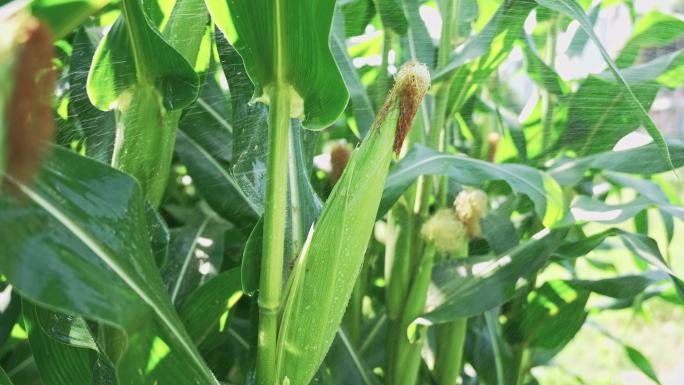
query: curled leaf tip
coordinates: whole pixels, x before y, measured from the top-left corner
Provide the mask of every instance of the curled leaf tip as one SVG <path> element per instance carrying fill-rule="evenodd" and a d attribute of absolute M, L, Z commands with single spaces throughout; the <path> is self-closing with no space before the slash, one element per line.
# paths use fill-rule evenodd
<path fill-rule="evenodd" d="M 412 125 L 413 120 L 422 100 L 430 87 L 430 76 L 427 67 L 423 64 L 413 61 L 404 64 L 395 76 L 395 86 L 392 93 L 398 92 L 400 113 L 393 148 L 397 156 L 401 150 L 404 140 Z"/>

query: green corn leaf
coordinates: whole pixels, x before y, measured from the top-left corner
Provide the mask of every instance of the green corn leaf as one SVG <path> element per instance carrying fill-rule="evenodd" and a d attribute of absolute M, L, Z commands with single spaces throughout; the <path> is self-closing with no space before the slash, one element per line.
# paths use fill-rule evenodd
<path fill-rule="evenodd" d="M 443 262 L 434 268 L 432 276 L 432 284 L 428 294 L 425 314 L 415 322 L 422 323 L 444 323 L 481 314 L 502 304 L 514 296 L 517 284 L 542 268 L 565 235 L 565 231 L 544 231 L 526 242 L 496 257 L 478 257 L 462 258 Z"/>
<path fill-rule="evenodd" d="M 634 347 L 625 344 L 625 351 L 630 361 L 645 375 L 654 382 L 659 385 L 661 384 L 656 372 L 652 365 L 646 356 Z"/>
<path fill-rule="evenodd" d="M 7 195 L 0 196 L 0 239 L 12 239 L 0 253 L 0 269 L 21 295 L 39 303 L 64 312 L 81 314 L 85 317 L 119 328 L 126 333 L 129 344 L 117 366 L 118 377 L 126 384 L 175 384 L 182 383 L 217 384 L 215 379 L 194 346 L 172 306 L 155 265 L 145 229 L 144 205 L 139 187 L 132 178 L 103 164 L 57 148 L 54 157 L 46 163 L 34 185 L 29 187 L 5 176 L 25 197 L 22 201 Z"/>
<path fill-rule="evenodd" d="M 361 81 L 357 72 L 347 51 L 344 28 L 342 13 L 337 6 L 333 20 L 332 32 L 330 38 L 330 44 L 332 51 L 339 66 L 342 76 L 349 91 L 351 104 L 354 115 L 361 139 L 363 138 L 371 127 L 375 115 L 373 107 L 365 87 Z"/>
<path fill-rule="evenodd" d="M 242 288 L 245 293 L 246 294 L 251 296 L 258 290 L 259 286 L 260 268 L 261 264 L 263 232 L 263 216 L 252 230 L 244 247 L 241 266 L 241 278 Z"/>
<path fill-rule="evenodd" d="M 13 385 L 11 381 L 3 369 L 0 366 L 0 385 Z"/>
<path fill-rule="evenodd" d="M 199 345 L 214 329 L 223 329 L 227 327 L 227 318 L 222 318 L 235 305 L 242 295 L 239 268 L 234 268 L 215 276 L 190 294 L 179 311 L 180 316 L 195 344 Z"/>
<path fill-rule="evenodd" d="M 624 91 L 624 87 L 614 81 L 610 73 L 604 73 L 597 77 L 593 76 L 585 80 L 569 102 L 568 126 L 561 140 L 564 146 L 575 151 L 582 156 L 609 150 L 623 137 L 639 127 L 641 112 L 632 108 L 632 98 Z M 684 70 L 684 55 L 680 50 L 654 60 L 650 62 L 622 70 L 623 77 L 630 86 L 645 109 L 649 109 L 662 86 L 677 87 L 683 83 L 679 74 Z M 595 108 L 598 99 L 605 107 Z"/>
<path fill-rule="evenodd" d="M 450 115 L 460 110 L 469 98 L 473 96 L 480 87 L 510 54 L 515 42 L 524 30 L 524 23 L 535 4 L 529 0 L 513 0 L 504 3 L 480 33 L 464 44 L 463 49 L 456 54 L 451 62 L 437 74 L 436 78 L 451 82 L 449 90 L 449 108 L 447 113 Z"/>
<path fill-rule="evenodd" d="M 527 36 L 526 43 L 523 47 L 527 63 L 529 76 L 541 87 L 547 90 L 553 95 L 562 96 L 567 93 L 569 88 L 553 68 L 546 64 L 534 47 L 530 36 Z"/>
<path fill-rule="evenodd" d="M 170 170 L 176 132 L 181 109 L 189 105 L 196 99 L 200 86 L 198 77 L 193 67 L 202 51 L 200 47 L 206 31 L 207 12 L 201 1 L 196 0 L 177 2 L 162 36 L 144 12 L 140 0 L 123 0 L 123 11 L 97 48 L 87 80 L 87 93 L 93 105 L 104 111 L 115 109 L 117 113 L 117 132 L 111 165 L 132 175 L 139 181 L 147 198 L 156 206 L 161 202 Z"/>
<path fill-rule="evenodd" d="M 217 214 L 244 230 L 250 229 L 256 222 L 263 211 L 263 190 L 266 148 L 264 144 L 257 147 L 247 147 L 255 141 L 264 138 L 255 131 L 249 132 L 257 139 L 246 138 L 244 134 L 247 123 L 259 124 L 251 106 L 247 105 L 249 99 L 244 98 L 234 74 L 227 74 L 231 91 L 231 99 L 234 118 L 231 122 L 227 101 L 212 76 L 208 76 L 201 90 L 199 98 L 186 112 L 180 121 L 176 141 L 176 151 L 187 168 L 199 193 Z M 224 57 L 220 44 L 219 53 Z"/>
<path fill-rule="evenodd" d="M 620 68 L 624 68 L 633 65 L 638 58 L 642 50 L 646 48 L 655 48 L 667 45 L 679 39 L 684 33 L 684 21 L 675 16 L 656 12 L 651 12 L 638 20 L 634 28 L 634 31 L 630 39 L 620 53 L 618 57 L 615 61 Z"/>
<path fill-rule="evenodd" d="M 394 32 L 400 35 L 404 35 L 407 31 L 408 27 L 408 22 L 403 9 L 399 3 L 404 0 L 374 0 L 382 21 L 383 25 L 386 29 L 390 29 Z"/>
<path fill-rule="evenodd" d="M 654 151 L 658 151 L 655 142 L 641 147 L 620 151 L 607 151 L 561 163 L 553 167 L 547 172 L 563 186 L 576 185 L 585 175 L 589 170 L 606 170 L 639 175 L 652 175 L 670 171 L 670 166 L 666 161 L 653 156 Z M 673 139 L 667 141 L 673 163 L 676 167 L 684 167 L 684 143 Z"/>
<path fill-rule="evenodd" d="M 157 210 L 147 201 L 145 207 L 146 220 L 148 236 L 156 265 L 160 268 L 165 265 L 168 258 L 170 236 L 168 226 Z"/>
<path fill-rule="evenodd" d="M 21 299 L 7 282 L 1 280 L 0 285 L 0 298 L 4 304 L 3 308 L 0 312 L 0 346 L 4 346 L 6 341 L 10 338 L 11 332 L 18 320 L 21 312 Z"/>
<path fill-rule="evenodd" d="M 165 110 L 175 110 L 188 106 L 196 99 L 199 89 L 199 80 L 191 64 L 178 52 L 174 49 L 154 26 L 144 12 L 140 0 L 125 0 L 124 5 L 124 15 L 120 16 L 100 44 L 96 51 L 87 84 L 88 95 L 95 106 L 104 111 L 114 108 L 124 111 L 128 109 L 134 96 L 136 88 L 152 88 L 156 90 L 156 98 L 160 99 Z"/>
<path fill-rule="evenodd" d="M 521 321 L 507 326 L 503 331 L 514 334 L 507 339 L 517 341 L 522 338 L 531 355 L 537 360 L 544 362 L 548 361 L 567 345 L 580 330 L 588 315 L 585 308 L 589 296 L 589 292 L 575 289 L 563 281 L 549 281 L 531 293 L 525 306 Z"/>
<path fill-rule="evenodd" d="M 233 153 L 236 157 L 232 159 L 231 170 L 237 184 L 254 203 L 258 209 L 258 216 L 263 213 L 266 184 L 266 167 L 268 151 L 267 147 L 268 139 L 268 108 L 262 103 L 252 103 L 251 99 L 254 92 L 254 87 L 248 76 L 242 59 L 234 48 L 228 43 L 223 34 L 217 31 L 216 42 L 218 51 L 225 76 L 231 91 L 230 100 L 232 108 L 232 117 L 231 122 L 233 129 Z"/>
<path fill-rule="evenodd" d="M 376 11 L 373 0 L 344 0 L 336 2 L 344 16 L 343 18 L 344 22 L 343 36 L 346 37 L 361 35 L 364 33 L 366 27 L 375 15 Z"/>
<path fill-rule="evenodd" d="M 581 56 L 589 40 L 589 36 L 585 30 L 581 29 L 577 29 L 568 49 L 568 56 L 574 57 Z M 598 4 L 589 10 L 588 18 L 592 25 L 592 26 L 596 25 L 598 19 L 599 13 L 602 7 L 602 4 Z"/>
<path fill-rule="evenodd" d="M 90 385 L 93 368 L 97 359 L 97 353 L 91 348 L 78 347 L 70 344 L 70 341 L 60 341 L 56 339 L 47 332 L 50 328 L 59 327 L 60 315 L 51 311 L 40 308 L 29 301 L 23 300 L 23 309 L 24 323 L 29 337 L 29 341 L 43 385 L 61 385 L 65 384 L 82 385 Z M 90 342 L 94 348 L 94 342 L 90 337 Z"/>
<path fill-rule="evenodd" d="M 197 100 L 190 107 L 186 108 L 179 123 L 179 129 L 197 142 L 211 154 L 218 162 L 227 163 L 232 160 L 233 150 L 233 137 L 236 130 L 230 119 L 231 113 L 229 100 L 216 79 L 216 73 L 221 69 L 215 68 L 208 72 L 200 90 Z"/>
<path fill-rule="evenodd" d="M 565 14 L 578 21 L 581 27 L 588 33 L 590 38 L 598 48 L 618 84 L 621 88 L 630 104 L 631 109 L 635 110 L 638 118 L 654 141 L 658 150 L 671 169 L 674 169 L 674 165 L 666 143 L 661 133 L 655 125 L 639 99 L 610 56 L 593 30 L 593 26 L 581 6 L 574 0 L 536 0 L 538 4 L 548 8 Z"/>
<path fill-rule="evenodd" d="M 96 12 L 109 3 L 108 0 L 35 0 L 31 2 L 31 9 L 33 14 L 44 22 L 50 27 L 55 39 L 57 39 L 65 36 L 85 21 L 88 17 Z"/>
<path fill-rule="evenodd" d="M 493 180 L 505 180 L 515 192 L 528 196 L 534 203 L 537 214 L 544 220 L 544 224 L 549 227 L 561 221 L 565 214 L 563 193 L 557 182 L 552 178 L 543 172 L 520 164 L 496 164 L 469 158 L 464 156 L 441 153 L 417 144 L 402 160 L 393 167 L 387 180 L 381 204 L 380 215 L 387 211 L 409 186 L 421 175 L 443 175 L 448 176 L 461 184 L 477 186 L 484 181 Z"/>
<path fill-rule="evenodd" d="M 343 328 L 339 328 L 337 334 L 328 354 L 327 353 L 324 365 L 331 371 L 331 376 L 337 385 L 379 385 L 378 379 L 372 372 L 365 359 L 358 351 Z"/>
<path fill-rule="evenodd" d="M 513 0 L 505 2 L 496 12 L 488 23 L 479 33 L 464 44 L 449 63 L 434 76 L 434 82 L 450 79 L 454 75 L 455 71 L 467 64 L 473 66 L 469 71 L 471 76 L 475 75 L 482 80 L 487 77 L 482 75 L 480 71 L 492 72 L 508 55 L 515 41 L 523 30 L 525 20 L 535 5 L 531 0 Z M 475 72 L 478 67 L 480 72 Z"/>
<path fill-rule="evenodd" d="M 617 277 L 594 280 L 584 280 L 576 279 L 565 281 L 570 285 L 575 288 L 594 292 L 606 296 L 618 299 L 624 299 L 631 298 L 646 291 L 647 288 L 669 278 L 665 273 L 658 271 L 649 271 L 644 273 L 618 276 Z"/>
<path fill-rule="evenodd" d="M 616 204 L 612 205 L 601 201 L 584 196 L 580 196 L 572 204 L 571 211 L 576 221 L 588 221 L 607 224 L 615 224 L 624 222 L 631 219 L 639 213 L 648 208 L 654 207 L 674 217 L 684 220 L 684 208 L 668 203 L 657 203 L 645 197 L 640 197 L 628 203 Z"/>
<path fill-rule="evenodd" d="M 396 137 L 407 134 L 396 131 L 408 129 L 429 84 L 426 69 L 414 63 L 405 65 L 398 76 L 397 84 L 390 94 L 373 127 L 362 144 L 352 155 L 341 178 L 335 186 L 296 263 L 288 284 L 289 292 L 285 300 L 278 342 L 277 363 L 277 383 L 306 384 L 311 380 L 322 362 L 333 340 L 363 262 L 366 246 L 371 234 Z M 401 112 L 402 116 L 402 126 L 397 128 Z"/>
<path fill-rule="evenodd" d="M 186 302 L 188 295 L 216 275 L 222 266 L 223 260 L 225 232 L 230 228 L 229 224 L 215 218 L 199 216 L 185 226 L 172 230 L 169 248 L 169 258 L 167 263 L 161 271 L 162 277 L 166 285 L 172 301 L 177 308 Z"/>
<path fill-rule="evenodd" d="M 176 150 L 188 169 L 200 194 L 221 217 L 230 221 L 240 228 L 248 228 L 256 222 L 263 207 L 259 207 L 240 187 L 233 176 L 223 162 L 202 145 L 201 139 L 188 135 L 184 130 L 179 130 L 177 134 Z"/>
<path fill-rule="evenodd" d="M 401 3 L 408 22 L 408 27 L 406 35 L 406 44 L 409 52 L 408 57 L 413 60 L 426 64 L 429 68 L 433 68 L 435 64 L 436 53 L 436 49 L 431 37 L 428 32 L 424 22 L 420 16 L 420 0 L 402 0 Z"/>
<path fill-rule="evenodd" d="M 70 96 L 69 103 L 69 113 L 75 116 L 79 127 L 83 132 L 86 150 L 88 156 L 106 163 L 111 162 L 116 130 L 115 113 L 111 111 L 103 112 L 92 105 L 88 97 L 86 89 L 88 73 L 98 44 L 102 37 L 102 32 L 97 28 L 81 27 L 76 34 L 73 41 L 74 49 L 70 60 L 69 71 Z"/>
<path fill-rule="evenodd" d="M 559 246 L 555 252 L 557 256 L 565 258 L 577 258 L 585 255 L 599 246 L 603 244 L 606 239 L 610 237 L 617 237 L 626 249 L 639 259 L 669 276 L 677 293 L 680 297 L 684 298 L 684 282 L 677 276 L 663 256 L 656 241 L 646 235 L 633 233 L 617 228 L 610 228 L 606 230 L 589 236 L 578 241 L 566 242 Z"/>
<path fill-rule="evenodd" d="M 215 22 L 243 58 L 247 72 L 255 86 L 254 96 L 264 101 L 269 89 L 277 78 L 290 86 L 292 117 L 303 117 L 304 126 L 311 129 L 322 129 L 334 122 L 345 109 L 349 96 L 330 50 L 328 41 L 335 2 L 331 0 L 323 0 L 312 2 L 301 0 L 260 0 L 250 1 L 228 0 L 207 0 L 207 5 Z M 280 68 L 273 68 L 276 62 L 280 63 Z"/>

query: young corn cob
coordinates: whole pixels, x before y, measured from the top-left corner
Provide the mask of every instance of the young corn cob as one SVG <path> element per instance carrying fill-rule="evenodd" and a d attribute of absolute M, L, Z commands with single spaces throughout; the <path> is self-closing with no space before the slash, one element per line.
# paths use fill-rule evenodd
<path fill-rule="evenodd" d="M 312 231 L 290 277 L 290 290 L 285 301 L 279 335 L 277 358 L 277 384 L 304 385 L 309 383 L 322 362 L 331 344 L 345 311 L 346 306 L 363 263 L 363 258 L 373 227 L 393 151 L 397 152 L 411 125 L 417 109 L 430 85 L 429 75 L 425 66 L 412 62 L 404 65 L 395 77 L 395 86 L 390 92 L 368 135 L 359 148 L 355 150 L 340 179 L 335 186 L 324 208 L 320 218 Z"/>

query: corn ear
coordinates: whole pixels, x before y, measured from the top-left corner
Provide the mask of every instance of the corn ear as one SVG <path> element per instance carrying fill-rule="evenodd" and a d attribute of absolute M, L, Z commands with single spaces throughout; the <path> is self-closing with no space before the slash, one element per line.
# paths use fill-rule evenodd
<path fill-rule="evenodd" d="M 395 77 L 395 83 L 364 142 L 353 154 L 324 207 L 321 217 L 312 230 L 290 278 L 290 290 L 285 302 L 279 334 L 277 358 L 277 384 L 304 385 L 309 383 L 322 362 L 332 342 L 343 315 L 362 265 L 365 252 L 372 231 L 388 171 L 393 149 L 397 153 L 411 125 L 417 109 L 429 86 L 429 77 L 426 67 L 416 63 L 406 63 Z"/>

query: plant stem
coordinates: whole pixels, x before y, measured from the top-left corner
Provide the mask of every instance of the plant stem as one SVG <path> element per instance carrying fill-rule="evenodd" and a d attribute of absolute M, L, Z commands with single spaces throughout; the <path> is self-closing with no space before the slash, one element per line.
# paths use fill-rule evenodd
<path fill-rule="evenodd" d="M 418 326 L 416 330 L 416 341 L 410 342 L 407 338 L 407 331 L 412 322 L 423 313 L 425 306 L 434 261 L 435 251 L 434 243 L 427 241 L 421 260 L 420 264 L 406 302 L 406 307 L 404 311 L 399 330 L 399 335 L 397 336 L 395 370 L 393 378 L 393 385 L 415 385 L 420 367 L 420 352 L 424 341 L 425 330 L 425 326 Z"/>
<path fill-rule="evenodd" d="M 264 227 L 263 250 L 260 277 L 260 289 L 258 301 L 260 314 L 259 325 L 256 382 L 259 385 L 271 385 L 275 384 L 276 364 L 276 352 L 278 321 L 278 316 L 281 300 L 286 213 L 288 177 L 288 142 L 290 101 L 287 86 L 282 83 L 276 83 L 270 93 L 269 126 L 269 151 L 267 165 L 266 205 L 264 215 Z"/>
<path fill-rule="evenodd" d="M 462 362 L 463 350 L 465 339 L 467 323 L 467 319 L 461 319 L 443 324 L 440 324 L 435 327 L 437 349 L 435 355 L 435 362 L 434 373 L 438 383 L 441 385 L 455 385 L 461 370 Z"/>

